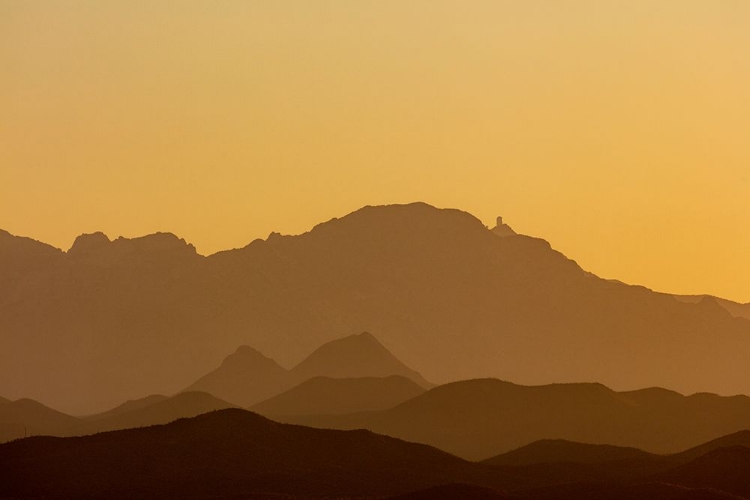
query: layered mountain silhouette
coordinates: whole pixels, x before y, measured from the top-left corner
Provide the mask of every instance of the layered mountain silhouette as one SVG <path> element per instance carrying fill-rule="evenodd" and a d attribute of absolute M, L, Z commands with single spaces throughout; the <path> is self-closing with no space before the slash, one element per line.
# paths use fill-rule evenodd
<path fill-rule="evenodd" d="M 543 439 L 483 461 L 490 465 L 506 465 L 513 466 L 560 462 L 571 462 L 587 464 L 613 461 L 634 460 L 641 460 L 654 456 L 638 448 L 614 446 L 605 444 L 593 444 L 581 443 L 559 439 Z"/>
<path fill-rule="evenodd" d="M 68 435 L 69 431 L 79 424 L 78 419 L 50 408 L 38 402 L 28 399 L 22 399 L 15 401 L 0 401 L 0 442 L 21 438 L 27 435 Z"/>
<path fill-rule="evenodd" d="M 104 491 L 109 498 L 190 498 L 241 496 L 256 493 L 275 493 L 308 497 L 393 494 L 437 485 L 447 481 L 494 484 L 492 468 L 469 463 L 426 446 L 408 443 L 364 431 L 342 432 L 279 424 L 247 411 L 225 410 L 174 422 L 169 425 L 100 434 L 79 438 L 31 438 L 0 445 L 0 497 L 50 496 L 75 497 L 101 496 Z"/>
<path fill-rule="evenodd" d="M 479 379 L 452 383 L 434 388 L 389 410 L 338 415 L 280 417 L 283 421 L 328 428 L 352 429 L 366 428 L 378 433 L 430 445 L 471 460 L 478 460 L 509 451 L 542 439 L 561 439 L 591 444 L 605 444 L 642 449 L 654 453 L 673 453 L 723 435 L 750 428 L 750 397 L 723 397 L 712 394 L 697 394 L 688 396 L 658 388 L 627 392 L 616 392 L 600 384 L 557 384 L 542 386 L 523 386 L 492 379 Z"/>
<path fill-rule="evenodd" d="M 168 423 L 181 418 L 192 417 L 220 409 L 232 408 L 232 405 L 209 394 L 200 392 L 185 392 L 170 398 L 158 395 L 127 402 L 109 411 L 80 418 L 68 415 L 49 408 L 35 401 L 26 399 L 0 405 L 0 442 L 36 435 L 51 436 L 77 436 L 137 427 L 143 427 Z"/>
<path fill-rule="evenodd" d="M 322 345 L 291 370 L 284 369 L 279 364 L 252 348 L 243 346 L 224 360 L 218 368 L 204 376 L 188 387 L 187 391 L 205 391 L 243 407 L 249 407 L 316 377 L 335 378 L 377 378 L 395 376 L 404 377 L 424 388 L 433 387 L 420 374 L 404 365 L 369 333 L 362 333 L 334 340 Z M 346 383 L 319 382 L 296 392 L 294 397 L 304 397 L 303 392 L 311 390 L 327 390 L 322 386 L 328 386 L 332 390 L 346 391 Z M 375 396 L 371 401 L 375 408 L 382 407 Z M 398 388 L 400 394 L 415 395 L 419 392 L 404 392 L 403 388 Z M 371 381 L 372 388 L 383 383 Z M 354 405 L 367 404 L 362 400 Z M 326 407 L 321 400 L 320 410 Z M 396 382 L 391 381 L 391 385 L 394 389 Z M 331 402 L 332 393 L 327 400 Z"/>
<path fill-rule="evenodd" d="M 251 410 L 266 416 L 295 415 L 317 415 L 342 414 L 369 411 L 383 410 L 394 407 L 423 393 L 426 390 L 410 379 L 396 375 L 388 377 L 340 378 L 314 377 L 285 392 L 253 406 Z"/>
<path fill-rule="evenodd" d="M 555 447 L 558 461 L 509 465 L 468 462 L 425 445 L 410 443 L 360 430 L 341 431 L 280 424 L 244 410 L 226 409 L 163 425 L 110 432 L 75 438 L 31 437 L 0 445 L 0 497 L 17 498 L 285 498 L 388 498 L 406 500 L 462 498 L 475 500 L 509 498 L 537 500 L 574 498 L 735 499 L 748 496 L 750 452 L 742 432 L 679 454 L 663 456 L 608 451 L 592 459 L 588 447 L 575 443 Z M 582 449 L 588 450 L 586 459 L 575 462 Z"/>
<path fill-rule="evenodd" d="M 205 391 L 216 395 L 221 398 L 241 406 L 246 407 L 278 394 L 292 386 L 294 382 L 288 371 L 271 359 L 252 348 L 247 346 L 242 346 L 224 360 L 219 367 L 200 378 L 185 390 L 192 391 Z"/>
<path fill-rule="evenodd" d="M 224 356 L 240 345 L 251 345 L 284 366 L 294 366 L 318 345 L 354 332 L 373 331 L 396 357 L 431 381 L 440 383 L 478 377 L 495 377 L 526 384 L 597 381 L 618 389 L 664 385 L 682 392 L 750 393 L 750 320 L 728 313 L 729 305 L 708 298 L 692 304 L 645 288 L 599 279 L 550 247 L 546 241 L 508 232 L 502 225 L 494 232 L 468 213 L 419 204 L 366 207 L 344 217 L 328 221 L 299 236 L 272 235 L 242 248 L 203 257 L 182 239 L 167 233 L 111 240 L 101 233 L 80 236 L 67 253 L 27 238 L 0 233 L 0 393 L 12 399 L 29 397 L 72 414 L 94 413 L 146 394 L 173 394 L 219 365 Z"/>

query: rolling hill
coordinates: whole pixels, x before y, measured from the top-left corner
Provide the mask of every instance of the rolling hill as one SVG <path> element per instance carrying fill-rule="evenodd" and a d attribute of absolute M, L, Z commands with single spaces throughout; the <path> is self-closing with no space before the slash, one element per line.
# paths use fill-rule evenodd
<path fill-rule="evenodd" d="M 33 437 L 0 444 L 0 498 L 260 498 L 264 499 L 385 498 L 405 500 L 464 498 L 480 500 L 506 498 L 535 500 L 550 499 L 621 499 L 642 498 L 683 500 L 740 498 L 748 493 L 747 471 L 750 467 L 750 448 L 743 446 L 715 447 L 702 445 L 710 451 L 695 458 L 677 455 L 650 462 L 636 457 L 599 462 L 600 452 L 592 463 L 577 463 L 567 461 L 508 466 L 472 463 L 424 445 L 410 443 L 361 430 L 341 431 L 280 424 L 245 410 L 225 409 L 162 425 L 70 438 Z M 646 465 L 632 475 L 616 475 L 606 469 L 622 469 L 632 460 Z M 582 449 L 579 443 L 567 443 L 574 454 Z M 725 444 L 744 438 L 735 436 L 716 441 Z"/>
<path fill-rule="evenodd" d="M 447 384 L 430 390 L 389 410 L 341 415 L 282 417 L 283 421 L 329 428 L 366 428 L 378 433 L 427 444 L 471 460 L 485 459 L 543 439 L 561 439 L 583 443 L 633 447 L 654 453 L 674 453 L 726 434 L 750 428 L 750 397 L 723 397 L 706 394 L 686 396 L 660 388 L 618 393 L 600 384 L 555 384 L 543 386 L 523 386 L 492 379 L 478 379 Z"/>
<path fill-rule="evenodd" d="M 489 485 L 496 483 L 491 468 L 467 462 L 426 446 L 408 443 L 362 431 L 334 431 L 279 424 L 247 411 L 229 409 L 177 421 L 167 425 L 112 432 L 77 438 L 32 438 L 0 445 L 0 497 L 50 496 L 75 497 L 101 496 L 105 491 L 108 498 L 210 498 L 268 493 L 309 496 L 384 495 L 405 492 L 451 482 L 467 482 Z"/>
<path fill-rule="evenodd" d="M 423 393 L 424 389 L 408 378 L 396 375 L 387 377 L 340 378 L 314 377 L 285 392 L 253 406 L 251 410 L 266 416 L 283 415 L 312 415 L 343 414 L 356 412 L 382 410 L 391 408 Z"/>

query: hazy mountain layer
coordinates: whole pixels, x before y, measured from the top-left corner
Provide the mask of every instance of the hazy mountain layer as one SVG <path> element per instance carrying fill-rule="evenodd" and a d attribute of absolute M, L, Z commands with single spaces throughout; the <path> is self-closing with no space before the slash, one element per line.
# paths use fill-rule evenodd
<path fill-rule="evenodd" d="M 312 415 L 343 414 L 357 412 L 382 410 L 391 408 L 423 393 L 425 390 L 410 379 L 398 375 L 389 377 L 341 378 L 315 377 L 285 392 L 253 406 L 251 410 L 266 416 L 283 415 Z"/>
<path fill-rule="evenodd" d="M 633 447 L 656 453 L 673 453 L 723 435 L 750 428 L 750 397 L 722 397 L 711 394 L 697 394 L 689 396 L 658 388 L 627 392 L 616 392 L 600 384 L 557 384 L 545 386 L 523 386 L 492 379 L 480 379 L 453 383 L 437 387 L 389 410 L 327 416 L 283 417 L 284 421 L 329 428 L 366 428 L 378 433 L 427 444 L 468 459 L 481 460 L 542 439 L 562 439 L 584 443 Z"/>
<path fill-rule="evenodd" d="M 541 240 L 503 230 L 496 234 L 470 214 L 418 204 L 364 208 L 342 218 L 326 222 L 299 236 L 272 235 L 242 248 L 203 257 L 184 241 L 168 233 L 111 241 L 102 233 L 81 236 L 67 253 L 31 240 L 0 233 L 0 394 L 13 399 L 29 397 L 74 414 L 91 413 L 146 394 L 176 392 L 219 365 L 225 354 L 244 344 L 251 345 L 288 368 L 324 342 L 362 331 L 372 331 L 396 357 L 435 383 L 488 376 L 529 384 L 594 380 L 619 389 L 659 385 L 685 392 L 750 393 L 750 320 L 733 316 L 712 297 L 690 304 L 643 288 L 597 279 Z"/>
<path fill-rule="evenodd" d="M 242 346 L 233 354 L 226 358 L 219 367 L 201 378 L 188 387 L 187 391 L 205 391 L 243 407 L 249 407 L 288 390 L 313 378 L 319 377 L 332 378 L 380 378 L 394 376 L 403 377 L 424 388 L 433 387 L 422 376 L 402 363 L 386 349 L 368 332 L 333 340 L 321 346 L 291 370 L 284 369 L 274 361 L 250 347 Z M 352 409 L 367 403 L 360 399 L 358 404 L 353 398 L 357 396 L 351 392 L 341 393 L 341 409 L 349 405 Z M 319 393 L 324 400 L 319 401 L 319 409 L 324 409 L 327 404 L 333 409 L 332 394 Z M 374 398 L 370 401 L 379 409 L 386 408 Z M 424 391 L 414 392 L 400 392 L 412 396 Z M 344 389 L 345 382 L 340 382 L 337 388 Z M 298 390 L 296 397 L 306 397 Z M 323 389 L 319 383 L 314 389 Z M 405 396 L 399 402 L 409 399 Z M 342 411 L 331 411 L 331 413 L 341 413 Z"/>

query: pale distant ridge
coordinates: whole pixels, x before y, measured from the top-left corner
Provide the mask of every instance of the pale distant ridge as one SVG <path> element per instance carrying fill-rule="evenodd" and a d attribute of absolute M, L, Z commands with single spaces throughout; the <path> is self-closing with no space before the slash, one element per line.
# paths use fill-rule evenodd
<path fill-rule="evenodd" d="M 328 342 L 317 349 L 291 370 L 286 370 L 277 363 L 249 346 L 242 346 L 224 360 L 219 367 L 201 378 L 185 390 L 205 391 L 243 407 L 249 407 L 283 392 L 316 377 L 333 378 L 371 378 L 400 376 L 410 380 L 419 387 L 426 388 L 433 386 L 419 374 L 402 363 L 385 348 L 375 337 L 368 333 L 362 333 L 348 336 Z"/>
<path fill-rule="evenodd" d="M 323 343 L 355 332 L 373 331 L 396 358 L 435 383 L 490 376 L 528 384 L 596 380 L 617 389 L 663 385 L 684 392 L 750 393 L 750 323 L 730 304 L 720 301 L 690 304 L 645 288 L 600 280 L 539 239 L 517 234 L 500 237 L 475 217 L 462 211 L 416 204 L 369 207 L 318 225 L 300 236 L 274 235 L 241 248 L 204 257 L 179 237 L 165 233 L 130 239 L 91 235 L 76 243 L 67 253 L 28 239 L 0 233 L 0 392 L 13 400 L 27 395 L 73 414 L 93 413 L 147 393 L 173 394 L 215 367 L 237 345 L 251 345 L 283 366 L 293 366 Z"/>

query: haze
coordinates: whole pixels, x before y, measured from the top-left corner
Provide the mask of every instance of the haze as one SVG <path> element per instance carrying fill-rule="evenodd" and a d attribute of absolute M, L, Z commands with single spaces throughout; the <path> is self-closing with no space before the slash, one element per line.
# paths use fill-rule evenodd
<path fill-rule="evenodd" d="M 439 206 L 462 207 L 492 226 L 498 214 L 525 234 L 540 235 L 595 274 L 675 293 L 707 293 L 750 302 L 750 150 L 746 144 L 750 133 L 750 3 L 738 1 L 664 1 L 498 2 L 294 2 L 273 0 L 266 2 L 50 2 L 0 1 L 0 227 L 68 249 L 78 233 L 102 230 L 112 237 L 171 231 L 192 242 L 202 254 L 242 246 L 273 231 L 296 233 L 365 205 L 423 200 Z"/>

